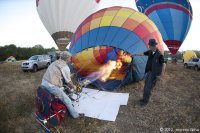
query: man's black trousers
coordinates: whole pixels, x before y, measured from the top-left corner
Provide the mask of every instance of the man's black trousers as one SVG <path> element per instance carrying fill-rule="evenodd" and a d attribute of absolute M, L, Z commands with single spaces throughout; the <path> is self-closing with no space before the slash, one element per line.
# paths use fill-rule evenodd
<path fill-rule="evenodd" d="M 148 102 L 151 94 L 151 92 L 156 83 L 157 78 L 156 74 L 151 73 L 153 72 L 148 72 L 145 79 L 144 91 L 143 96 L 143 100 L 146 102 Z"/>

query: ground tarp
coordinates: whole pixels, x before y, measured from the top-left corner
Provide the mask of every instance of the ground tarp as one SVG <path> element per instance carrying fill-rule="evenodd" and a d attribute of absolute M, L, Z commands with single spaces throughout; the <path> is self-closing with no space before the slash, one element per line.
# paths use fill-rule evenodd
<path fill-rule="evenodd" d="M 84 113 L 85 115 L 85 116 L 94 118 L 102 120 L 115 121 L 119 110 L 120 105 L 127 105 L 128 101 L 129 95 L 128 93 L 118 93 L 102 91 L 92 89 L 84 88 L 81 94 L 81 96 L 78 101 L 73 103 L 76 110 L 80 113 Z"/>

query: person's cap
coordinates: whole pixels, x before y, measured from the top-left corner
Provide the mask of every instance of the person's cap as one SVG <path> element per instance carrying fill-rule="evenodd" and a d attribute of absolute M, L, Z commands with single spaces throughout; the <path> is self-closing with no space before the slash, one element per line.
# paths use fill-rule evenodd
<path fill-rule="evenodd" d="M 148 44 L 152 46 L 156 46 L 158 44 L 155 39 L 149 39 L 149 43 Z"/>

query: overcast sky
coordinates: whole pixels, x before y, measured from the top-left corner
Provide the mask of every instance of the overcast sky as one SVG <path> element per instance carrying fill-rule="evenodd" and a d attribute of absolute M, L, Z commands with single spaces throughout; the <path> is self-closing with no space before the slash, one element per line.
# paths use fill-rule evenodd
<path fill-rule="evenodd" d="M 0 46 L 8 45 L 10 44 L 14 44 L 21 47 L 31 47 L 37 44 L 41 44 L 43 47 L 47 48 L 56 47 L 57 49 L 56 45 L 48 32 L 43 25 L 39 17 L 36 9 L 35 0 L 0 0 Z M 188 50 L 200 50 L 199 34 L 200 28 L 200 11 L 198 10 L 200 7 L 200 0 L 190 0 L 191 4 L 193 8 L 193 21 L 191 27 L 187 36 L 179 51 Z M 120 6 L 131 7 L 137 10 L 135 4 L 135 0 L 101 0 L 101 4 L 100 8 L 102 8 L 116 5 Z M 167 49 L 165 45 L 165 50 L 168 50 Z"/>

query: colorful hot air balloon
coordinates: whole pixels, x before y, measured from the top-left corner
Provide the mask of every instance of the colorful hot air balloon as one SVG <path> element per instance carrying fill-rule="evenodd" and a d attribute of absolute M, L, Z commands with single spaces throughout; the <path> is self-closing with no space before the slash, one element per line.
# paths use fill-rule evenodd
<path fill-rule="evenodd" d="M 69 42 L 72 36 L 72 35 L 83 20 L 97 10 L 99 6 L 100 0 L 51 0 L 36 0 L 36 2 L 37 10 L 41 20 L 48 31 L 54 40 L 60 50 L 65 50 L 66 46 L 67 46 L 67 42 Z"/>
<path fill-rule="evenodd" d="M 74 55 L 72 59 L 73 68 L 83 77 L 93 77 L 90 75 L 94 75 L 92 80 L 95 80 L 94 84 L 98 87 L 111 90 L 117 88 L 121 85 L 127 83 L 127 81 L 131 81 L 132 75 L 131 77 L 130 67 L 133 65 L 135 68 L 134 79 L 139 80 L 143 79 L 147 57 L 143 56 L 131 58 L 130 54 L 140 53 L 148 49 L 148 42 L 150 38 L 155 38 L 158 42 L 158 48 L 163 52 L 162 38 L 157 28 L 151 20 L 145 15 L 130 8 L 120 7 L 109 7 L 101 10 L 91 15 L 83 21 L 76 31 L 71 41 L 70 48 L 70 52 Z M 116 65 L 113 71 L 109 74 L 107 80 L 103 82 L 102 80 L 96 79 L 96 77 L 101 79 L 102 77 L 98 75 L 100 70 L 100 75 L 105 72 L 110 68 L 108 64 L 111 66 Z"/>
<path fill-rule="evenodd" d="M 192 10 L 189 0 L 136 0 L 136 4 L 139 11 L 145 14 L 155 23 L 162 35 L 164 41 L 167 46 L 172 54 L 176 54 L 181 45 L 186 37 L 187 34 L 189 30 L 192 20 L 193 13 Z"/>

